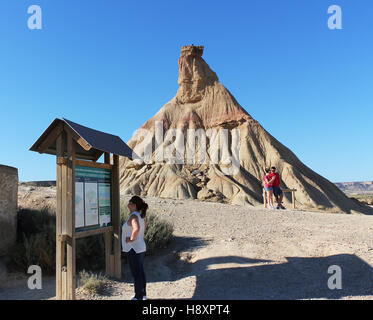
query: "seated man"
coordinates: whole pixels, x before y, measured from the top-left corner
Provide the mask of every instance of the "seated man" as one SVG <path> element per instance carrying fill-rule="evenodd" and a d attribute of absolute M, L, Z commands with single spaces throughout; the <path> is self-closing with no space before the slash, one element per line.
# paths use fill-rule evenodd
<path fill-rule="evenodd" d="M 277 172 L 275 167 L 271 167 L 271 172 L 270 177 L 271 181 L 274 176 L 273 185 L 272 183 L 273 189 L 273 193 L 276 199 L 277 205 L 276 209 L 285 209 L 282 204 L 283 197 L 283 193 L 280 187 L 280 182 L 281 182 L 279 173 Z"/>

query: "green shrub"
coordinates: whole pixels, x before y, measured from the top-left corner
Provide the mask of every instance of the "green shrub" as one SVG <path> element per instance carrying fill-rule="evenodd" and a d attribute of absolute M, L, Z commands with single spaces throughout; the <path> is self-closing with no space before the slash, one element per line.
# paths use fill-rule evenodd
<path fill-rule="evenodd" d="M 170 242 L 172 238 L 173 228 L 172 224 L 160 218 L 150 211 L 148 210 L 146 217 L 146 221 L 148 226 L 145 231 L 144 238 L 147 248 L 146 254 L 153 254 L 156 250 L 164 247 Z M 121 224 L 125 223 L 129 216 L 129 210 L 127 206 L 127 202 L 123 201 L 122 200 L 120 214 L 121 212 Z"/>
<path fill-rule="evenodd" d="M 26 272 L 30 265 L 36 265 L 40 266 L 42 270 L 48 274 L 55 271 L 55 248 L 56 244 L 55 227 L 55 215 L 47 209 L 37 210 L 21 209 L 17 215 L 17 242 L 11 253 L 12 266 L 18 271 L 22 271 Z"/>
<path fill-rule="evenodd" d="M 26 272 L 30 265 L 39 265 L 45 274 L 51 274 L 55 272 L 56 227 L 55 222 L 55 213 L 46 209 L 38 210 L 20 209 L 17 214 L 17 242 L 12 251 L 11 256 L 11 267 L 18 271 Z M 98 235 L 76 240 L 76 263 L 78 271 L 85 269 L 96 271 L 105 269 L 105 245 L 103 235 Z"/>

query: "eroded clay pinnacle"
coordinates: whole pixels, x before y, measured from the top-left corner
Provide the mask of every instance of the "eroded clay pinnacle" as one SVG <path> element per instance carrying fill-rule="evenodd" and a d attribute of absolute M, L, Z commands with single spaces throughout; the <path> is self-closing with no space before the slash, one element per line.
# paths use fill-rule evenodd
<path fill-rule="evenodd" d="M 190 55 L 194 55 L 202 57 L 204 49 L 204 46 L 194 46 L 194 44 L 190 44 L 192 45 L 184 46 L 182 48 L 181 53 L 181 57 L 183 56 Z"/>

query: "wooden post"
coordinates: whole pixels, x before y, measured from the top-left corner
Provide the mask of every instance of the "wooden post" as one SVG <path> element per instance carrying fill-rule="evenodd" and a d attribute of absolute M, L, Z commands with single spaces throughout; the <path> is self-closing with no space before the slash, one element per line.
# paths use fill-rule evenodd
<path fill-rule="evenodd" d="M 113 244 L 113 232 L 107 232 L 104 234 L 105 240 L 105 270 L 106 274 L 110 276 L 110 277 L 114 277 L 114 263 L 112 258 L 110 257 L 112 256 L 114 257 L 112 253 L 113 249 L 112 242 Z M 104 156 L 104 160 L 105 164 L 110 164 L 110 153 L 105 152 Z"/>
<path fill-rule="evenodd" d="M 62 299 L 64 300 L 68 300 L 67 289 L 67 271 L 66 266 L 63 266 L 61 272 L 61 280 L 62 278 L 61 285 L 61 291 Z"/>
<path fill-rule="evenodd" d="M 64 242 L 60 241 L 60 237 L 62 234 L 62 192 L 63 194 L 62 185 L 62 168 L 63 164 L 59 161 L 63 156 L 64 150 L 64 139 L 62 133 L 57 139 L 56 143 L 57 159 L 57 168 L 56 181 L 57 191 L 56 198 L 57 196 L 56 219 L 56 299 L 61 300 L 63 295 L 62 294 L 62 267 L 64 263 Z"/>
<path fill-rule="evenodd" d="M 67 289 L 68 299 L 75 300 L 76 276 L 76 241 L 74 237 L 75 229 L 75 144 L 71 134 L 70 130 L 68 130 L 67 137 L 67 157 L 68 161 L 67 168 L 67 188 L 66 211 L 65 210 L 66 218 L 66 233 L 69 237 L 67 244 L 67 279 L 68 287 Z"/>
<path fill-rule="evenodd" d="M 110 257 L 110 265 L 109 263 L 110 271 L 109 269 L 110 275 L 111 273 L 113 277 L 115 277 L 114 266 L 115 262 L 114 264 L 114 254 L 111 254 Z"/>
<path fill-rule="evenodd" d="M 114 277 L 120 280 L 121 276 L 121 227 L 120 222 L 121 224 L 120 217 L 120 198 L 119 175 L 119 156 L 114 154 L 113 158 L 114 158 L 112 174 L 112 220 L 113 226 L 114 246 Z"/>
<path fill-rule="evenodd" d="M 66 233 L 66 210 L 67 188 L 67 165 L 64 161 L 61 165 L 61 181 L 62 179 L 61 186 L 62 190 L 61 191 L 62 194 L 61 199 L 61 235 Z M 67 274 L 65 256 L 66 258 L 66 241 L 61 241 L 61 259 L 62 263 L 61 292 L 62 296 L 61 297 L 62 300 L 68 300 L 67 291 L 67 281 L 66 272 Z M 66 136 L 63 141 L 66 142 Z M 65 132 L 64 135 L 65 137 Z"/>

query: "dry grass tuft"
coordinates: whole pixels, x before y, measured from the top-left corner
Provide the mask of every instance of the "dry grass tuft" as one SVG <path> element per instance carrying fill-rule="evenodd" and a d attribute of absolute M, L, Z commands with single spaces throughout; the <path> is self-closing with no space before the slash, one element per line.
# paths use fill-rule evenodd
<path fill-rule="evenodd" d="M 79 273 L 79 286 L 87 293 L 91 295 L 98 295 L 102 293 L 106 282 L 108 280 L 107 277 L 100 274 L 91 273 L 84 270 Z"/>

